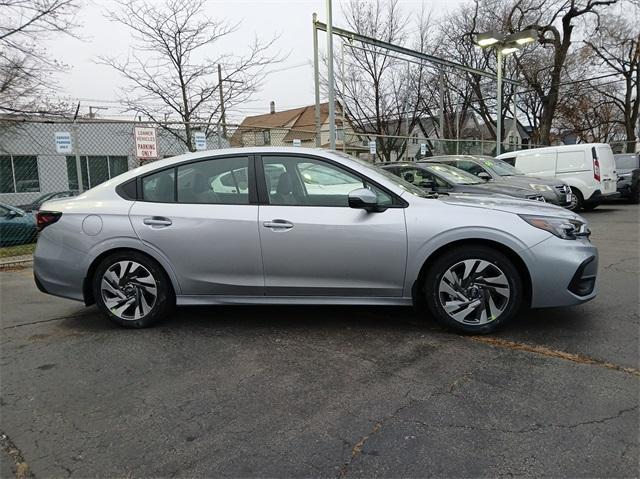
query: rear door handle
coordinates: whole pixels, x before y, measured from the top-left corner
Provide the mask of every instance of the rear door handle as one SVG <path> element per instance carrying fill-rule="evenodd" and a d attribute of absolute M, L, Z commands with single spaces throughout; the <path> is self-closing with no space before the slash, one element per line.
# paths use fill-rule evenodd
<path fill-rule="evenodd" d="M 263 225 L 264 227 L 276 229 L 289 229 L 293 228 L 293 224 L 285 220 L 281 219 L 273 219 L 275 220 L 264 222 Z"/>
<path fill-rule="evenodd" d="M 172 221 L 169 219 L 165 217 L 159 217 L 155 216 L 153 217 L 144 219 L 143 222 L 146 225 L 160 227 L 166 227 L 172 225 Z"/>

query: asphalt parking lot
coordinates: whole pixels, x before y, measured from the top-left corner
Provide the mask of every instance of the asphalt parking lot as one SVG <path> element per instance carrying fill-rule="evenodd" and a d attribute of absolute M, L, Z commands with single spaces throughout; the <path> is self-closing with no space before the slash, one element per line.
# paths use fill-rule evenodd
<path fill-rule="evenodd" d="M 134 331 L 116 328 L 92 308 L 37 292 L 30 268 L 1 272 L 1 389 L 2 477 L 150 477 L 197 476 L 220 477 L 419 477 L 518 476 L 635 477 L 639 476 L 639 348 L 640 207 L 616 202 L 584 215 L 592 222 L 593 240 L 600 249 L 599 296 L 592 302 L 574 308 L 528 311 L 505 331 L 486 338 L 463 337 L 447 332 L 407 308 L 227 307 L 180 309 L 173 320 L 153 329 Z"/>

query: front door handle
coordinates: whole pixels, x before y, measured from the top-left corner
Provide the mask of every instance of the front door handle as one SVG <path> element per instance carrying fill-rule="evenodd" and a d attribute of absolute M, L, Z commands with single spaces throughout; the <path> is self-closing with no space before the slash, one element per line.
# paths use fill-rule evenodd
<path fill-rule="evenodd" d="M 273 219 L 275 220 L 263 222 L 264 227 L 276 229 L 289 229 L 293 228 L 293 224 L 285 220 L 281 219 Z"/>
<path fill-rule="evenodd" d="M 153 217 L 144 219 L 143 222 L 146 225 L 158 227 L 166 227 L 172 225 L 172 221 L 165 217 L 161 217 L 155 216 Z"/>

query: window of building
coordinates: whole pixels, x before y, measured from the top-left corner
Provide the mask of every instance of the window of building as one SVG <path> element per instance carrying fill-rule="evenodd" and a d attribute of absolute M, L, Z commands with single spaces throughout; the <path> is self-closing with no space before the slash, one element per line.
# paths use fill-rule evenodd
<path fill-rule="evenodd" d="M 269 145 L 271 142 L 270 131 L 268 130 L 263 130 L 262 135 L 263 133 L 263 144 L 265 145 Z"/>
<path fill-rule="evenodd" d="M 416 133 L 415 132 L 412 136 L 412 144 L 418 144 L 418 134 Z"/>
<path fill-rule="evenodd" d="M 10 156 L 0 156 L 0 193 L 10 193 L 39 192 L 40 188 L 37 157 L 35 156 Z"/>
<path fill-rule="evenodd" d="M 187 164 L 178 167 L 177 199 L 179 203 L 214 204 L 249 204 L 248 156 L 232 158 L 214 159 Z"/>
<path fill-rule="evenodd" d="M 80 160 L 82 179 L 84 189 L 92 188 L 124 172 L 128 171 L 128 160 L 126 156 L 80 156 Z M 67 156 L 66 161 L 68 180 L 70 190 L 75 190 L 79 189 L 75 156 Z"/>

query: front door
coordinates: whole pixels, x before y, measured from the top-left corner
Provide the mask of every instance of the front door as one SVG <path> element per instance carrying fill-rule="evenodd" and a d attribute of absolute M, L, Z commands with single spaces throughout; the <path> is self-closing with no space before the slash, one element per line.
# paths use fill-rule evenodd
<path fill-rule="evenodd" d="M 264 282 L 258 228 L 258 209 L 253 170 L 250 160 L 246 155 L 188 162 L 142 178 L 142 201 L 135 202 L 129 214 L 134 228 L 140 239 L 166 257 L 173 267 L 184 295 L 264 295 Z"/>
<path fill-rule="evenodd" d="M 370 183 L 357 174 L 326 160 L 302 156 L 278 156 L 264 155 L 256 165 L 263 174 L 258 175 L 264 192 L 259 214 L 259 226 L 264 268 L 266 294 L 272 296 L 304 295 L 309 296 L 396 297 L 403 294 L 407 249 L 404 209 L 398 205 L 393 195 Z M 384 212 L 372 213 L 348 207 L 348 193 L 364 186 L 376 191 L 380 202 L 389 206 Z"/>

